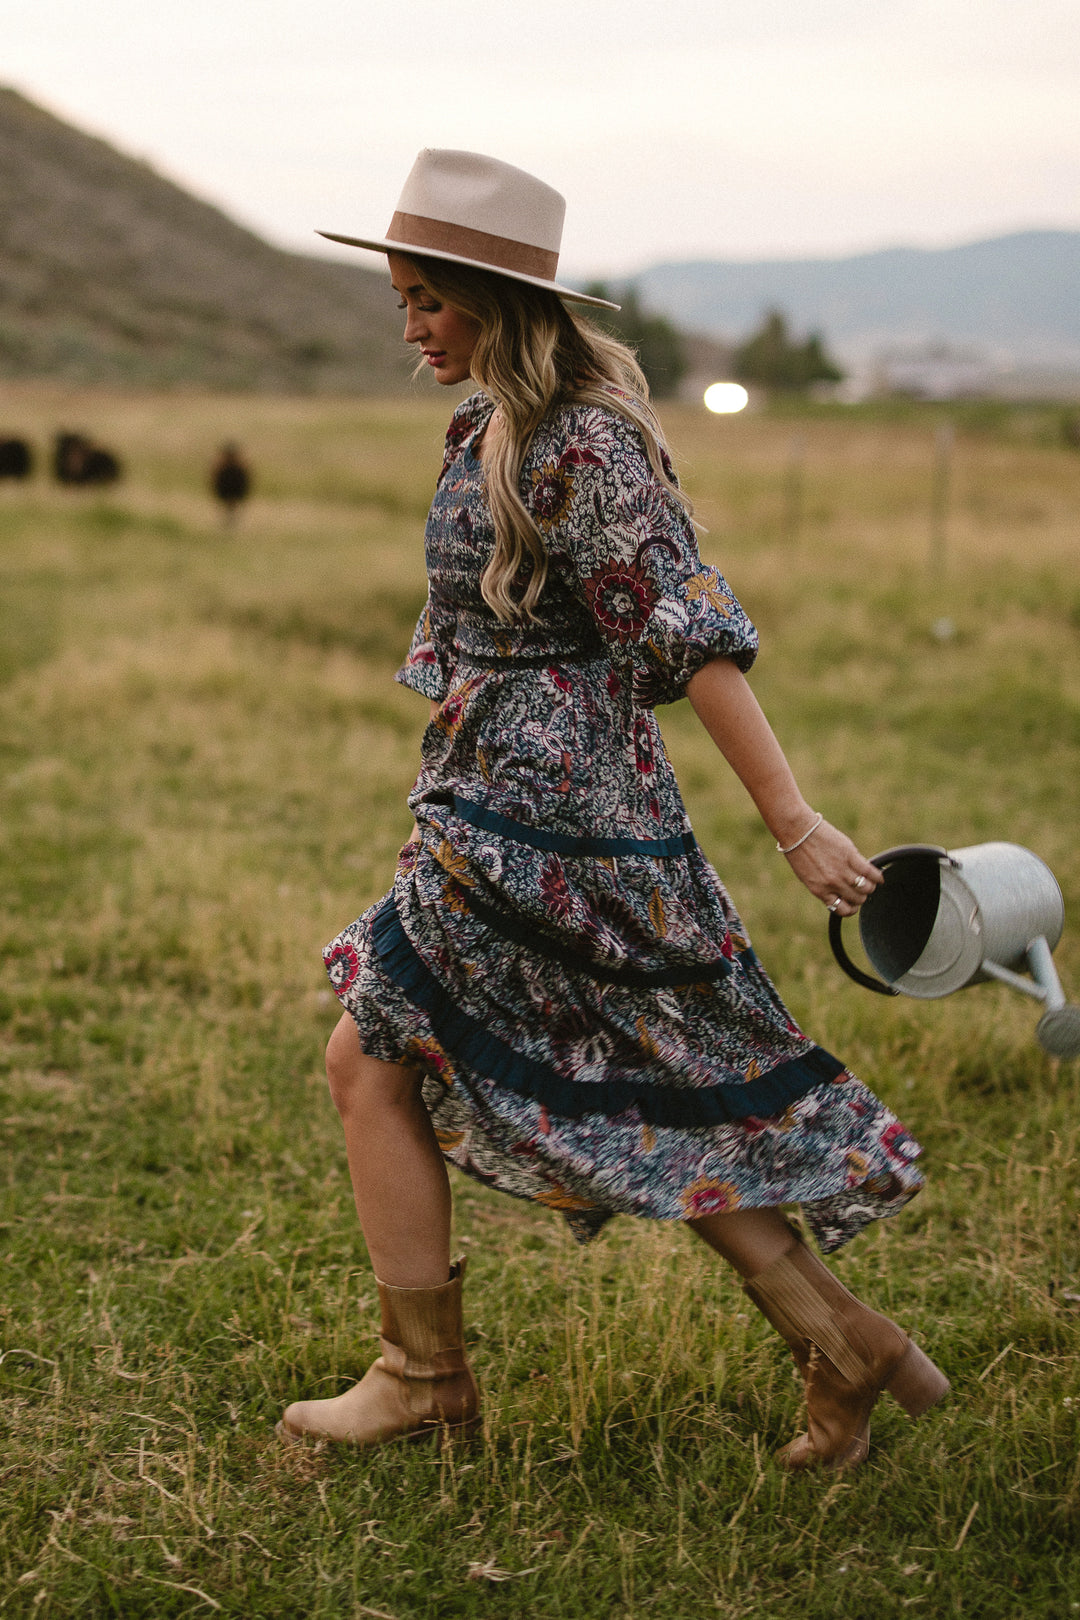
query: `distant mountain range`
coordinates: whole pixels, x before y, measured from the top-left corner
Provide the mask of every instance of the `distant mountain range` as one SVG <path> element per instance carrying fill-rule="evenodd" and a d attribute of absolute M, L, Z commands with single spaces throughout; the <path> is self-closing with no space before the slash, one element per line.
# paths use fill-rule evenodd
<path fill-rule="evenodd" d="M 685 328 L 732 340 L 755 330 L 767 308 L 781 308 L 797 331 L 819 330 L 846 362 L 862 362 L 896 347 L 944 345 L 974 347 L 998 361 L 1080 369 L 1080 231 L 1043 230 L 1021 232 L 944 250 L 897 248 L 832 259 L 767 260 L 752 262 L 700 261 L 657 264 L 632 278 L 644 304 Z"/>
<path fill-rule="evenodd" d="M 140 162 L 60 120 L 13 90 L 0 87 L 0 376 L 49 376 L 96 382 L 349 392 L 401 391 L 409 384 L 399 320 L 381 270 L 279 250 Z M 1080 231 L 1031 231 L 944 250 L 894 249 L 837 259 L 657 264 L 632 279 L 644 305 L 688 333 L 692 371 L 715 371 L 728 345 L 750 334 L 770 306 L 782 309 L 797 334 L 817 329 L 847 366 L 859 366 L 903 346 L 970 346 L 998 366 L 1007 362 L 1080 374 Z"/>
<path fill-rule="evenodd" d="M 0 376 L 43 375 L 95 382 L 361 392 L 402 389 L 410 372 L 386 276 L 366 267 L 280 251 L 139 162 L 56 118 L 10 88 L 0 90 Z"/>

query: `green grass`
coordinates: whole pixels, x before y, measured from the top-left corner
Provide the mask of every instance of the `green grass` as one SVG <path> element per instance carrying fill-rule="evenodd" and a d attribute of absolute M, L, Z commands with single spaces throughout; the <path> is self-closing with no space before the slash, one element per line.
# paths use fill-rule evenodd
<path fill-rule="evenodd" d="M 281 1447 L 272 1426 L 290 1398 L 340 1390 L 374 1354 L 375 1300 L 320 1059 L 335 1014 L 319 947 L 385 887 L 401 840 L 425 704 L 390 679 L 423 593 L 420 529 L 447 405 L 69 395 L 23 388 L 5 406 L 41 438 L 55 424 L 88 425 L 125 454 L 131 476 L 105 498 L 0 488 L 0 1131 L 2 1150 L 0 1392 L 7 1439 L 0 1471 L 0 1614 L 16 1616 L 528 1616 L 609 1620 L 873 1616 L 1054 1617 L 1080 1613 L 1079 1081 L 1034 1044 L 1035 1004 L 990 985 L 933 1004 L 871 997 L 843 979 L 828 955 L 820 905 L 799 889 L 684 705 L 663 715 L 693 817 L 795 1014 L 895 1106 L 925 1145 L 928 1188 L 903 1216 L 866 1234 L 837 1260 L 842 1277 L 916 1332 L 953 1378 L 953 1395 L 916 1427 L 883 1401 L 868 1465 L 850 1479 L 789 1479 L 769 1458 L 799 1422 L 799 1390 L 786 1352 L 724 1271 L 679 1228 L 616 1222 L 588 1252 L 575 1248 L 556 1216 L 457 1181 L 457 1239 L 470 1257 L 466 1328 L 486 1399 L 483 1444 L 467 1450 L 342 1455 Z M 783 527 L 791 422 L 766 416 L 723 425 L 672 409 L 670 428 L 715 556 L 760 624 L 765 645 L 754 681 L 812 801 L 871 851 L 914 838 L 957 846 L 998 836 L 1031 846 L 1054 867 L 1074 915 L 1080 895 L 1080 596 L 1075 563 L 1080 457 L 1010 419 L 959 423 L 945 573 L 927 569 L 934 415 L 800 416 L 806 504 L 797 539 Z M 233 534 L 223 532 L 202 488 L 211 453 L 225 436 L 242 438 L 258 466 L 258 494 Z M 1056 956 L 1065 984 L 1080 993 L 1080 935 L 1068 929 Z"/>

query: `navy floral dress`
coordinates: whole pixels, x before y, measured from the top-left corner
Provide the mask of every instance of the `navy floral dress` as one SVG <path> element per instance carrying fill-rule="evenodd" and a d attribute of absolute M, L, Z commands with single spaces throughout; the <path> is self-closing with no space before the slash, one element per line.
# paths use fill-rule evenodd
<path fill-rule="evenodd" d="M 483 1183 L 561 1211 L 583 1241 L 617 1212 L 674 1221 L 737 1208 L 798 1203 L 823 1250 L 836 1248 L 872 1219 L 896 1212 L 920 1187 L 916 1144 L 882 1102 L 796 1026 L 756 956 L 724 887 L 696 844 L 652 708 L 677 699 L 705 661 L 724 655 L 746 670 L 756 654 L 756 632 L 718 571 L 699 560 L 692 524 L 651 472 L 640 435 L 617 411 L 583 405 L 557 409 L 533 438 L 520 487 L 545 541 L 551 564 L 539 607 L 543 623 L 506 627 L 483 602 L 479 582 L 494 542 L 481 462 L 473 454 L 494 407 L 479 393 L 455 411 L 425 538 L 430 594 L 399 680 L 441 704 L 423 735 L 421 771 L 409 799 L 420 837 L 403 848 L 393 889 L 325 948 L 329 976 L 369 1055 L 417 1067 L 444 1157 Z"/>

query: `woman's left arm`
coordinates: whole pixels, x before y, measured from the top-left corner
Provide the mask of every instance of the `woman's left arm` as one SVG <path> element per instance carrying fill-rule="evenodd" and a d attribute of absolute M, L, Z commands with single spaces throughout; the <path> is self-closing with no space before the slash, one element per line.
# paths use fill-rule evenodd
<path fill-rule="evenodd" d="M 743 674 L 729 658 L 719 657 L 707 661 L 688 682 L 687 694 L 697 716 L 749 794 L 777 843 L 785 849 L 799 841 L 815 821 L 815 813 L 802 795 L 782 749 Z M 864 858 L 848 837 L 823 819 L 811 834 L 787 855 L 790 866 L 811 893 L 828 905 L 839 898 L 839 915 L 852 915 L 883 879 L 880 871 Z M 864 886 L 856 888 L 855 879 L 862 877 Z"/>

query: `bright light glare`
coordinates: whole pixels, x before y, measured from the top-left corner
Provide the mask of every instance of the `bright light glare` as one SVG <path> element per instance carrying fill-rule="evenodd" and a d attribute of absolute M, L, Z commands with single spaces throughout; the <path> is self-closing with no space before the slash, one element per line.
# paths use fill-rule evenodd
<path fill-rule="evenodd" d="M 738 383 L 730 382 L 717 382 L 708 387 L 704 394 L 704 405 L 712 412 L 718 414 L 734 414 L 744 409 L 748 402 L 749 396 L 747 390 Z"/>

